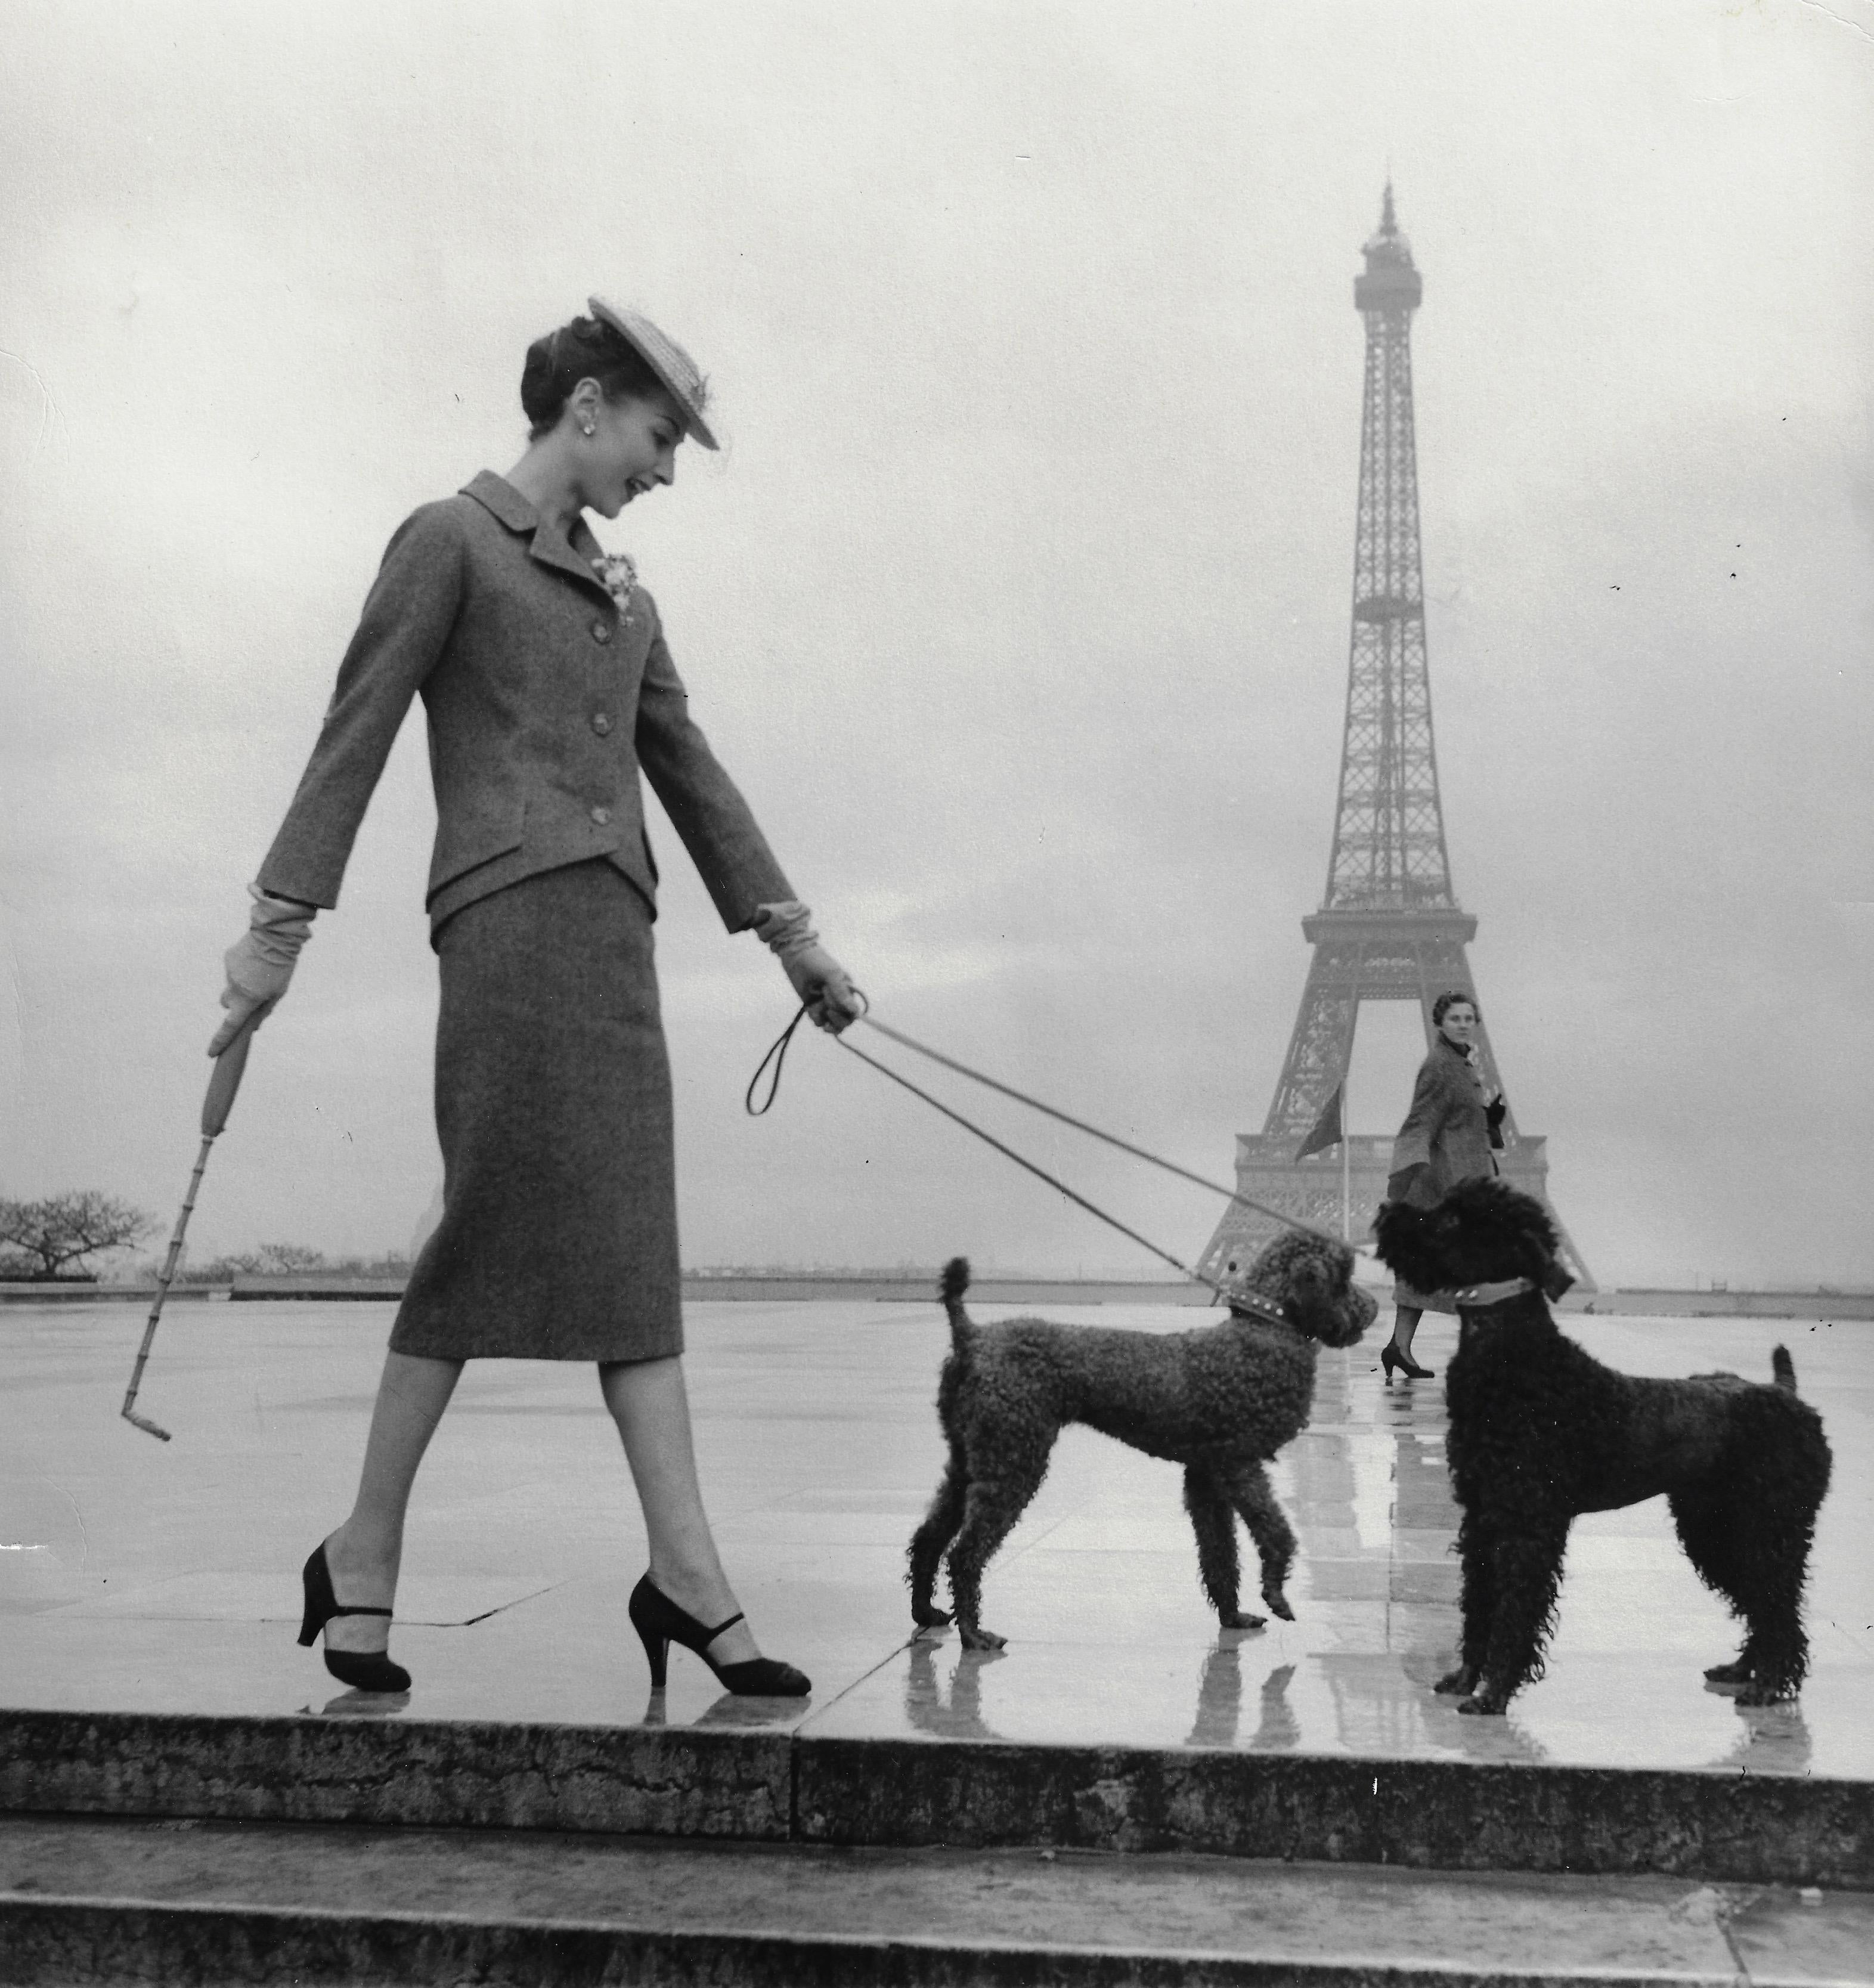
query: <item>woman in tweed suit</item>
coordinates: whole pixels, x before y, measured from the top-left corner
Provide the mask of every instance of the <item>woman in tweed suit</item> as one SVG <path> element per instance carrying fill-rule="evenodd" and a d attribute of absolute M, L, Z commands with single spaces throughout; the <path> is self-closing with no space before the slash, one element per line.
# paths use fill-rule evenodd
<path fill-rule="evenodd" d="M 1487 1084 L 1475 1039 L 1480 1018 L 1473 998 L 1460 991 L 1439 995 L 1433 1006 L 1433 1044 L 1418 1074 L 1409 1112 L 1395 1140 L 1387 1189 L 1387 1199 L 1423 1208 L 1433 1206 L 1462 1180 L 1497 1174 L 1493 1150 L 1502 1144 L 1500 1128 L 1507 1109 L 1500 1091 Z M 1420 1293 L 1402 1283 L 1395 1286 L 1395 1320 L 1392 1340 L 1382 1352 L 1382 1366 L 1389 1380 L 1395 1368 L 1411 1378 L 1428 1378 L 1433 1371 L 1415 1364 L 1411 1356 L 1412 1342 L 1424 1309 L 1451 1309 L 1441 1294 Z"/>
<path fill-rule="evenodd" d="M 211 1053 L 282 995 L 315 908 L 331 908 L 364 809 L 412 698 L 425 702 L 438 823 L 427 901 L 441 991 L 436 1051 L 436 1114 L 445 1163 L 445 1215 L 414 1266 L 391 1336 L 353 1511 L 306 1563 L 304 1644 L 324 1629 L 327 1667 L 364 1689 L 404 1690 L 409 1675 L 385 1655 L 407 1503 L 416 1470 L 467 1357 L 527 1357 L 595 1361 L 644 1509 L 651 1565 L 631 1609 L 660 1685 L 669 1640 L 685 1641 L 735 1690 L 802 1694 L 808 1681 L 790 1666 L 760 1658 L 717 1557 L 698 1488 L 683 1377 L 670 1084 L 651 952 L 657 874 L 645 830 L 639 771 L 649 776 L 731 932 L 753 928 L 773 946 L 816 1022 L 837 1031 L 858 1009 L 849 979 L 824 948 L 742 799 L 692 720 L 655 607 L 625 560 L 604 556 L 584 519 L 588 509 L 608 518 L 673 478 L 675 452 L 687 437 L 712 450 L 702 379 L 687 354 L 646 320 L 593 298 L 590 311 L 530 348 L 521 383 L 529 446 L 505 478 L 484 472 L 455 496 L 420 508 L 394 534 L 343 664 L 316 747 L 255 885 L 251 931 L 228 955 L 228 1015 Z"/>

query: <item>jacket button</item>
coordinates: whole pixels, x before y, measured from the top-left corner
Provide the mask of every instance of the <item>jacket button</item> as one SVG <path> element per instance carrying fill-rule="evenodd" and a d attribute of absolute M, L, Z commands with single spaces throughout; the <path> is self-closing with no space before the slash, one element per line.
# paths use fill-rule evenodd
<path fill-rule="evenodd" d="M 597 824 L 602 827 L 607 825 L 611 819 L 611 810 L 604 806 L 594 806 L 590 810 L 590 818 Z"/>
<path fill-rule="evenodd" d="M 609 624 L 602 620 L 595 621 L 592 625 L 592 632 L 594 641 L 602 644 L 608 643 L 611 637 L 611 631 Z"/>
<path fill-rule="evenodd" d="M 612 720 L 608 714 L 601 712 L 594 715 L 590 721 L 593 729 L 601 736 L 608 735 L 612 728 Z"/>

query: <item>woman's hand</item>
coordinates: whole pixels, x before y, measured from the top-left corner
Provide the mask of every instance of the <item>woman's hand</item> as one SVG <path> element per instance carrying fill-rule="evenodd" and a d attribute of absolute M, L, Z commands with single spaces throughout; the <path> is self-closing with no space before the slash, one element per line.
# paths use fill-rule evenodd
<path fill-rule="evenodd" d="M 810 925 L 810 911 L 803 904 L 791 901 L 757 907 L 752 928 L 776 955 L 815 1026 L 837 1034 L 861 1016 L 864 1005 L 847 972 L 821 944 Z"/>
<path fill-rule="evenodd" d="M 209 1045 L 208 1054 L 218 1057 L 250 1022 L 256 1022 L 286 991 L 299 952 L 309 937 L 314 907 L 267 896 L 256 884 L 249 884 L 249 894 L 253 901 L 249 931 L 224 955 L 228 982 L 220 1001 L 228 1014 Z"/>
<path fill-rule="evenodd" d="M 861 1016 L 864 1005 L 847 973 L 824 948 L 815 943 L 783 958 L 782 963 L 797 996 L 806 1006 L 810 1019 L 820 1028 L 837 1034 Z"/>

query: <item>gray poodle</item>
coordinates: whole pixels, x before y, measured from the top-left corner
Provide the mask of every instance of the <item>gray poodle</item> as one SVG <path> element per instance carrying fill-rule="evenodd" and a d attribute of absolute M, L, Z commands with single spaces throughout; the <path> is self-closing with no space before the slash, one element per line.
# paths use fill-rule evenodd
<path fill-rule="evenodd" d="M 1297 1543 L 1268 1482 L 1265 1464 L 1308 1420 L 1318 1344 L 1341 1347 L 1358 1341 L 1375 1317 L 1375 1300 L 1351 1282 L 1352 1251 L 1312 1232 L 1287 1232 L 1270 1244 L 1228 1294 L 1228 1321 L 1173 1335 L 1063 1325 L 1030 1317 L 978 1327 L 962 1307 L 969 1266 L 961 1257 L 946 1266 L 941 1285 L 953 1342 L 940 1377 L 937 1409 L 950 1452 L 945 1476 L 908 1551 L 913 1618 L 922 1628 L 950 1622 L 932 1598 L 945 1551 L 956 1625 L 966 1648 L 996 1648 L 1006 1641 L 979 1624 L 981 1581 L 987 1564 L 1041 1485 L 1060 1429 L 1078 1422 L 1184 1468 L 1184 1499 L 1196 1536 L 1203 1587 L 1226 1628 L 1257 1628 L 1264 1618 L 1240 1613 L 1235 1517 L 1241 1516 L 1259 1551 L 1263 1601 L 1279 1617 L 1294 1619 L 1282 1591 Z"/>

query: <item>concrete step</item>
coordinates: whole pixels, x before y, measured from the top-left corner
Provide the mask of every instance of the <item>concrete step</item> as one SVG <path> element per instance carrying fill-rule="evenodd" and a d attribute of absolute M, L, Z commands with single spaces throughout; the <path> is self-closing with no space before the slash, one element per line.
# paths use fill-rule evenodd
<path fill-rule="evenodd" d="M 1868 1983 L 1874 1948 L 1874 1895 L 1654 1878 L 1487 1876 L 1198 1857 L 1026 1850 L 870 1849 L 668 1841 L 604 1834 L 0 1816 L 0 1980 L 15 1984 L 272 1983 L 371 1984 L 773 1983 L 797 1988 L 990 1983 L 1222 1988 L 1222 1984 L 1554 1984 L 1777 1983 L 1793 1988 Z"/>
<path fill-rule="evenodd" d="M 1703 1881 L 1874 1888 L 1874 1783 L 1793 1774 L 1622 1770 L 1209 1750 L 1046 1746 L 993 1742 L 846 1739 L 758 1727 L 533 1725 L 384 1716 L 385 1701 L 358 1699 L 359 1716 L 238 1716 L 13 1711 L 0 1716 L 0 1809 L 42 1814 L 604 1832 L 856 1847 L 960 1847 L 1193 1853 L 1463 1871 L 1669 1875 Z"/>

